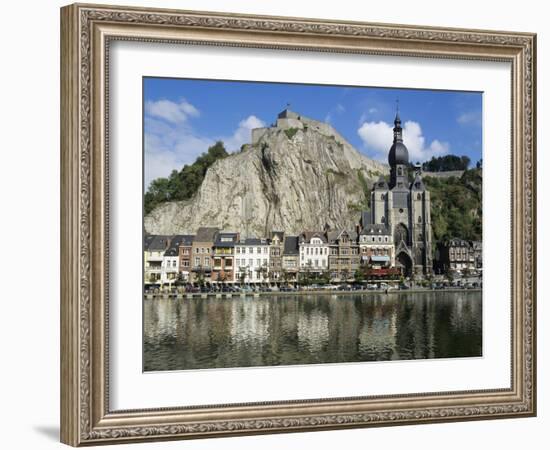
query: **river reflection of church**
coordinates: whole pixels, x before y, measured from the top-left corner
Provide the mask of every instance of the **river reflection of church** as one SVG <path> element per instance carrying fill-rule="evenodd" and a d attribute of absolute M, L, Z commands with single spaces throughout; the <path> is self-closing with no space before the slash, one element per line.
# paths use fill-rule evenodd
<path fill-rule="evenodd" d="M 397 111 L 394 123 L 394 138 L 388 157 L 390 168 L 390 178 L 389 183 L 382 177 L 374 184 L 371 194 L 371 210 L 362 214 L 362 228 L 367 228 L 369 224 L 382 225 L 393 238 L 395 249 L 395 264 L 397 268 L 402 270 L 405 275 L 418 274 L 430 275 L 433 269 L 432 256 L 432 241 L 430 207 L 430 194 L 423 183 L 420 168 L 416 168 L 413 181 L 409 181 L 409 161 L 408 150 L 403 141 L 401 120 Z"/>

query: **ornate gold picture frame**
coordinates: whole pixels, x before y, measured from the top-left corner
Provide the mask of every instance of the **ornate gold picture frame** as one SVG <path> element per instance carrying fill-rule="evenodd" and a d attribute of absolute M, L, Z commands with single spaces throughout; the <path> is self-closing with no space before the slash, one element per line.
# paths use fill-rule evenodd
<path fill-rule="evenodd" d="M 73 446 L 159 440 L 334 429 L 360 427 L 535 416 L 536 412 L 536 181 L 535 150 L 536 38 L 535 34 L 289 18 L 76 4 L 61 8 L 61 441 Z M 117 40 L 174 44 L 341 53 L 463 60 L 508 62 L 511 66 L 511 195 L 511 384 L 509 388 L 378 396 L 302 400 L 266 401 L 259 397 L 255 403 L 241 403 L 116 411 L 110 407 L 109 374 L 109 109 L 109 46 Z"/>

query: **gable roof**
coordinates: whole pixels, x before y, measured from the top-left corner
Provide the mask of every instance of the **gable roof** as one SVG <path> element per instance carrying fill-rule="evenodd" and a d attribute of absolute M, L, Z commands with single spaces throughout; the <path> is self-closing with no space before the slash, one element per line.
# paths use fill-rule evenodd
<path fill-rule="evenodd" d="M 310 243 L 312 238 L 320 238 L 323 243 L 327 243 L 327 239 L 325 233 L 321 231 L 306 231 L 301 234 L 299 238 L 300 243 Z"/>
<path fill-rule="evenodd" d="M 345 229 L 341 229 L 339 230 L 329 231 L 327 234 L 328 242 L 334 244 L 338 242 L 341 237 L 344 233 L 348 235 L 349 239 L 352 241 L 356 241 L 358 236 L 356 232 L 352 230 L 353 231 L 349 231 Z"/>
<path fill-rule="evenodd" d="M 282 242 L 284 238 L 284 232 L 282 231 L 272 231 L 270 237 L 272 241 L 276 236 L 281 242 Z"/>

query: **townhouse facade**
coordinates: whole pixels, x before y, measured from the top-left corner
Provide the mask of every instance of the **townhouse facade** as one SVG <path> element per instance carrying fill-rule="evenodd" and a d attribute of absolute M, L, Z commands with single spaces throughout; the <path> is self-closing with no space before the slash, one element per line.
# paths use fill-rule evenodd
<path fill-rule="evenodd" d="M 212 273 L 212 254 L 214 242 L 219 229 L 214 227 L 202 227 L 198 229 L 192 244 L 192 253 L 190 282 L 198 282 L 200 283 L 205 281 L 210 282 Z"/>
<path fill-rule="evenodd" d="M 391 229 L 385 225 L 381 224 L 366 224 L 359 234 L 359 247 L 362 263 L 370 266 L 376 269 L 394 267 L 395 265 L 395 246 L 392 237 Z"/>
<path fill-rule="evenodd" d="M 239 238 L 239 234 L 232 232 L 218 232 L 213 245 L 213 263 L 211 280 L 217 282 L 227 282 L 231 283 L 235 282 L 236 271 L 235 270 L 235 245 Z"/>
<path fill-rule="evenodd" d="M 162 282 L 162 278 L 164 254 L 168 248 L 171 240 L 171 236 L 161 235 L 146 235 L 144 238 L 144 284 L 157 284 Z"/>
<path fill-rule="evenodd" d="M 195 235 L 183 235 L 183 238 L 179 245 L 178 253 L 179 255 L 179 270 L 182 281 L 189 281 L 190 279 L 192 263 L 192 246 Z"/>
<path fill-rule="evenodd" d="M 184 235 L 176 235 L 170 238 L 168 247 L 164 253 L 162 264 L 161 277 L 161 284 L 172 284 L 178 279 L 180 271 L 180 266 L 179 247 L 184 238 Z"/>
<path fill-rule="evenodd" d="M 353 277 L 356 271 L 360 268 L 361 258 L 359 251 L 359 246 L 357 240 L 357 235 L 356 231 L 338 230 L 327 232 L 327 238 L 329 246 L 328 266 L 330 273 L 330 278 L 333 280 L 345 281 Z"/>
<path fill-rule="evenodd" d="M 285 236 L 284 241 L 282 260 L 282 265 L 283 281 L 295 282 L 298 281 L 298 276 L 300 269 L 300 259 L 299 236 Z"/>
<path fill-rule="evenodd" d="M 328 259 L 329 247 L 326 232 L 316 231 L 311 232 L 304 232 L 299 237 L 300 270 L 315 273 L 321 273 L 328 270 Z"/>
<path fill-rule="evenodd" d="M 473 245 L 477 241 L 472 242 L 456 238 L 452 238 L 439 243 L 436 250 L 436 272 L 442 273 L 455 272 L 475 271 L 480 268 L 475 265 L 481 263 L 482 259 L 481 250 L 481 245 Z"/>
<path fill-rule="evenodd" d="M 248 238 L 238 241 L 235 245 L 236 271 L 236 281 L 243 283 L 253 283 L 270 282 L 269 276 L 270 248 L 269 240 L 264 238 Z"/>
<path fill-rule="evenodd" d="M 272 231 L 270 237 L 270 251 L 269 268 L 270 278 L 272 281 L 276 281 L 281 280 L 283 274 L 282 269 L 282 263 L 284 247 L 284 232 L 276 231 Z"/>

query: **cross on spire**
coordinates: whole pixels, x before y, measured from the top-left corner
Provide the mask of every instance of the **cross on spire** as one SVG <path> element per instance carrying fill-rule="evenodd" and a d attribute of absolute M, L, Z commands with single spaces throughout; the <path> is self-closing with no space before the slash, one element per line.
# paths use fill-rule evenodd
<path fill-rule="evenodd" d="M 394 122 L 394 124 L 396 128 L 400 128 L 401 122 L 401 120 L 399 114 L 399 100 L 397 97 L 396 102 L 396 114 Z"/>

